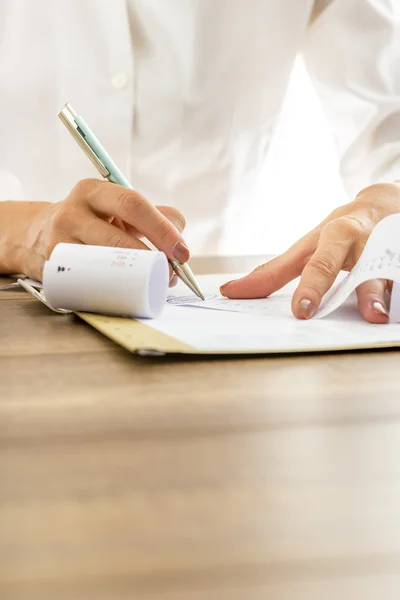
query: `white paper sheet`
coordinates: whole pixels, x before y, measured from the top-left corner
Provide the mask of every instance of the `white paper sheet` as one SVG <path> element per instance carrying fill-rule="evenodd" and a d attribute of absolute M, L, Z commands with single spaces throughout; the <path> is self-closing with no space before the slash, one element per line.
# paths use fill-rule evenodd
<path fill-rule="evenodd" d="M 213 294 L 205 295 L 205 301 L 201 301 L 195 296 L 183 296 L 175 297 L 170 295 L 167 300 L 168 304 L 175 306 L 190 306 L 205 309 L 210 309 L 222 311 L 242 313 L 248 313 L 254 315 L 261 315 L 276 316 L 285 315 L 289 313 L 291 301 L 291 295 L 275 294 L 268 298 L 248 300 L 236 300 L 224 298 L 217 291 Z"/>
<path fill-rule="evenodd" d="M 47 301 L 54 307 L 78 311 L 97 312 L 122 316 L 153 318 L 159 315 L 165 305 L 168 287 L 169 275 L 167 259 L 163 253 L 147 251 L 72 244 L 58 244 L 45 265 L 43 276 L 43 290 Z"/>
<path fill-rule="evenodd" d="M 400 323 L 400 283 L 394 282 L 391 296 L 390 313 L 390 321 L 393 323 Z"/>
<path fill-rule="evenodd" d="M 201 310 L 192 304 L 177 306 L 168 302 L 161 316 L 151 321 L 146 321 L 147 325 L 181 341 L 202 352 L 230 353 L 267 352 L 292 352 L 322 350 L 333 350 L 363 347 L 373 347 L 377 345 L 390 346 L 400 342 L 400 326 L 396 324 L 384 325 L 373 325 L 365 322 L 359 313 L 356 304 L 355 294 L 350 296 L 339 309 L 325 319 L 319 320 L 300 321 L 294 318 L 290 309 L 290 298 L 298 282 L 293 282 L 274 295 L 275 300 L 271 302 L 271 298 L 263 300 L 266 306 L 258 312 L 234 312 L 226 310 Z M 220 285 L 233 278 L 232 275 L 210 275 L 196 278 L 206 296 L 215 296 Z M 187 288 L 181 282 L 169 292 L 169 297 L 173 296 L 178 297 L 187 295 Z"/>

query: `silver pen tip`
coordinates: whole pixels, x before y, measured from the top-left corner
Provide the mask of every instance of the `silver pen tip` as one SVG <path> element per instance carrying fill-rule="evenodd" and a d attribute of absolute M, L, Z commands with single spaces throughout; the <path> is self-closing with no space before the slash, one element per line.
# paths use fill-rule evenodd
<path fill-rule="evenodd" d="M 180 278 L 191 290 L 199 298 L 203 301 L 205 300 L 204 294 L 202 293 L 193 273 L 190 268 L 188 263 L 181 264 L 175 261 L 172 261 L 172 265 L 174 270 Z"/>
<path fill-rule="evenodd" d="M 190 286 L 192 290 L 197 296 L 199 298 L 203 301 L 205 300 L 204 294 L 202 292 L 197 282 L 194 277 L 193 277 L 190 282 L 191 285 Z"/>

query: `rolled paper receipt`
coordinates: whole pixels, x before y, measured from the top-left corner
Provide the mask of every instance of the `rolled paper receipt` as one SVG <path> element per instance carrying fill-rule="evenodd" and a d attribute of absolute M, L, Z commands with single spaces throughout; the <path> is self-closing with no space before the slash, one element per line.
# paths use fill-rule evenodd
<path fill-rule="evenodd" d="M 166 257 L 163 252 L 60 243 L 54 249 L 49 260 L 45 263 L 43 275 L 43 291 L 48 303 L 55 308 L 141 318 L 155 318 L 161 313 L 166 301 L 169 281 L 169 269 Z"/>

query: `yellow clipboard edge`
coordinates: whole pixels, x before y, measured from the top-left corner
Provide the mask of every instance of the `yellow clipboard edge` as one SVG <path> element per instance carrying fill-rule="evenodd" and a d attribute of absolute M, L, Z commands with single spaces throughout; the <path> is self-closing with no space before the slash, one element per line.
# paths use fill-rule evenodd
<path fill-rule="evenodd" d="M 156 330 L 137 320 L 125 317 L 119 317 L 89 313 L 79 312 L 75 312 L 76 315 L 119 345 L 133 353 L 173 353 L 194 354 L 199 353 L 196 349 L 174 338 Z"/>
<path fill-rule="evenodd" d="M 369 343 L 353 345 L 346 345 L 330 347 L 319 347 L 296 349 L 291 348 L 269 349 L 262 350 L 258 349 L 250 350 L 211 350 L 197 349 L 140 322 L 133 319 L 88 313 L 76 312 L 76 315 L 103 334 L 132 353 L 147 355 L 181 354 L 192 355 L 220 355 L 231 356 L 236 355 L 241 356 L 252 355 L 257 356 L 270 355 L 306 354 L 339 352 L 399 348 L 400 342 L 389 342 Z"/>

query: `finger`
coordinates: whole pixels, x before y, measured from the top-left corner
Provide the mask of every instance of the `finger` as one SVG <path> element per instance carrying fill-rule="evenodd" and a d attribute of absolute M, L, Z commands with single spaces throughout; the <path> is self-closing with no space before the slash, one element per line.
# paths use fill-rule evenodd
<path fill-rule="evenodd" d="M 150 250 L 145 244 L 119 227 L 114 224 L 114 220 L 110 223 L 90 213 L 82 215 L 80 220 L 81 226 L 77 231 L 78 243 L 123 248 L 131 248 L 145 250 Z M 169 266 L 169 271 L 170 287 L 175 275 L 171 266 Z"/>
<path fill-rule="evenodd" d="M 83 183 L 82 189 L 84 194 L 84 199 L 92 210 L 103 216 L 111 215 L 134 227 L 153 244 L 160 250 L 164 251 L 167 257 L 184 264 L 189 258 L 190 254 L 181 234 L 173 224 L 152 204 L 137 192 L 112 183 L 99 185 L 95 184 L 90 185 Z"/>
<path fill-rule="evenodd" d="M 292 300 L 292 312 L 298 319 L 307 319 L 312 317 L 316 312 L 325 293 L 329 290 L 346 261 L 348 255 L 359 237 L 358 221 L 345 217 L 341 217 L 327 224 L 322 230 L 317 249 L 304 268 L 299 285 L 294 293 Z"/>
<path fill-rule="evenodd" d="M 385 324 L 389 322 L 389 315 L 385 300 L 385 294 L 387 287 L 387 280 L 376 279 L 362 283 L 357 289 L 358 306 L 361 314 L 367 322 L 378 324 Z"/>
<path fill-rule="evenodd" d="M 157 206 L 156 208 L 172 223 L 173 223 L 176 228 L 182 233 L 186 226 L 186 219 L 182 213 L 174 207 L 170 206 Z"/>
<path fill-rule="evenodd" d="M 301 239 L 283 254 L 258 267 L 248 275 L 240 279 L 229 282 L 221 287 L 219 292 L 226 297 L 242 299 L 247 298 L 265 298 L 280 289 L 290 281 L 300 275 L 306 263 L 314 251 L 318 240 L 319 230 L 314 230 Z"/>
<path fill-rule="evenodd" d="M 171 288 L 176 286 L 179 280 L 178 276 L 175 274 L 174 273 L 171 279 L 170 278 L 169 287 Z"/>
<path fill-rule="evenodd" d="M 124 231 L 127 231 L 127 229 L 123 221 L 120 219 L 116 217 L 113 218 L 108 221 L 108 222 L 112 223 L 115 226 Z M 129 233 L 132 235 L 130 231 Z"/>
<path fill-rule="evenodd" d="M 173 207 L 167 206 L 157 206 L 160 212 L 175 226 L 177 230 L 181 233 L 183 232 L 186 226 L 186 220 L 184 216 L 178 210 Z M 131 235 L 139 238 L 144 236 L 134 227 L 126 223 L 124 223 L 125 230 Z"/>
<path fill-rule="evenodd" d="M 74 233 L 79 242 L 84 244 L 124 248 L 130 248 L 148 250 L 148 248 L 144 243 L 113 224 L 105 221 L 89 212 L 84 212 L 78 220 Z"/>

